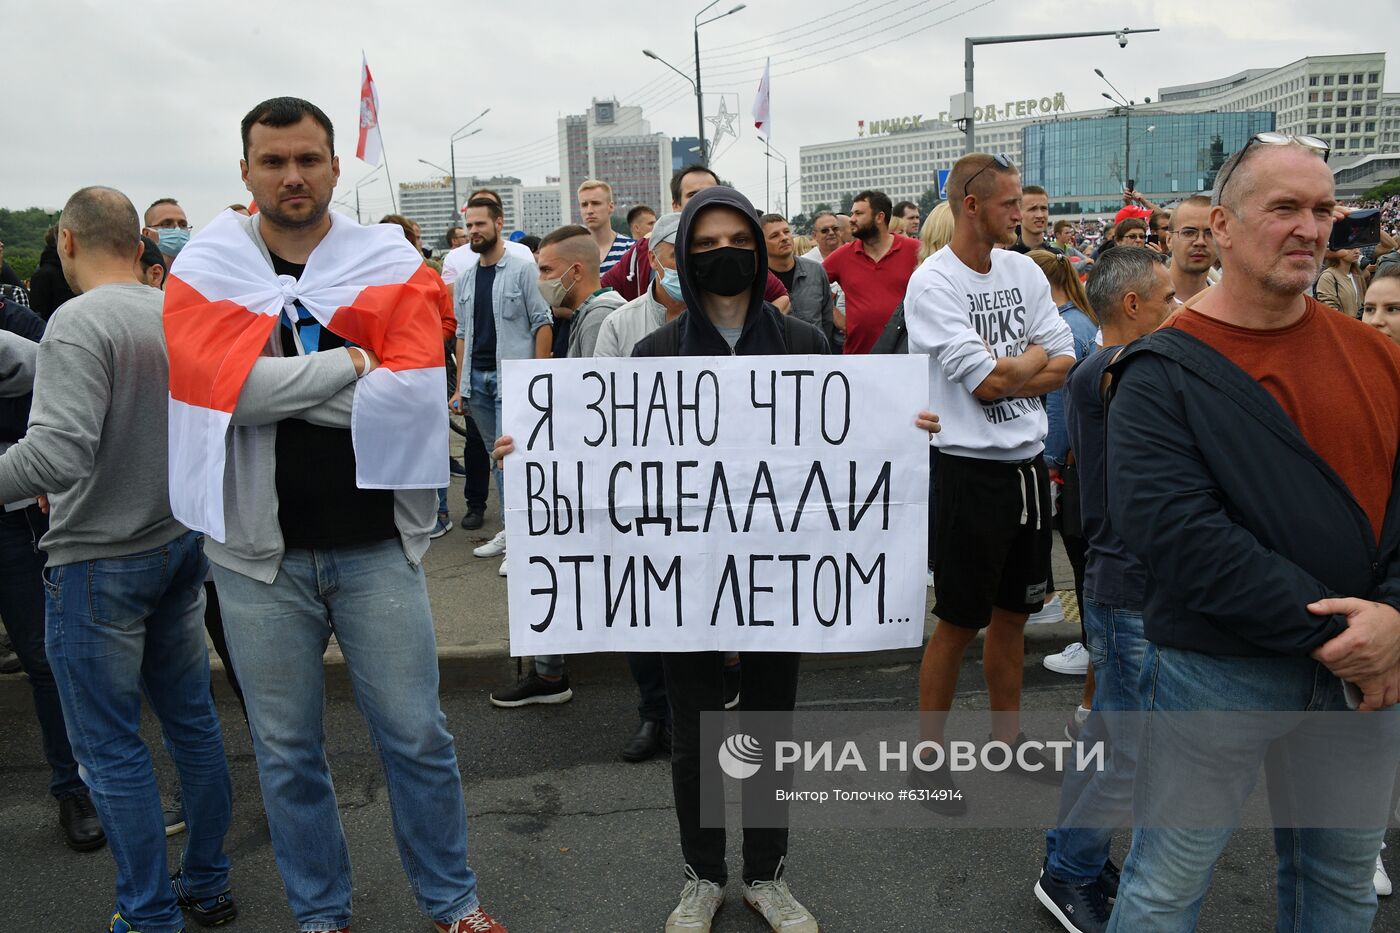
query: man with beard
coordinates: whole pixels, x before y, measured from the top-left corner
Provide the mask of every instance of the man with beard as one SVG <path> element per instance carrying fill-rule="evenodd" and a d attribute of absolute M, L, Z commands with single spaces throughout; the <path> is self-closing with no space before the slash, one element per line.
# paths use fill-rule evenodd
<path fill-rule="evenodd" d="M 360 225 L 328 211 L 339 172 L 329 117 L 305 100 L 283 96 L 256 105 L 242 120 L 242 179 L 261 209 L 252 219 L 223 214 L 183 249 L 166 289 L 165 324 L 173 388 L 243 369 L 220 447 L 227 454 L 220 474 L 198 470 L 210 442 L 194 404 L 172 429 L 170 499 L 186 524 L 207 525 L 205 544 L 222 602 L 226 636 L 244 692 L 273 849 L 292 913 L 301 930 L 344 931 L 351 923 L 351 869 L 325 749 L 323 654 L 333 631 L 344 657 L 387 784 L 395 840 L 419 908 L 442 933 L 505 933 L 479 905 L 476 875 L 468 865 L 467 820 L 456 753 L 438 697 L 439 677 L 433 624 L 422 560 L 434 522 L 438 463 L 425 413 L 440 409 L 441 323 L 436 288 L 420 255 L 396 229 Z M 269 315 L 228 312 L 219 288 L 255 296 L 271 287 L 283 307 L 262 337 L 254 325 Z M 422 360 L 421 368 L 395 371 L 387 405 L 384 380 L 361 382 L 389 351 Z M 404 449 L 390 461 L 381 452 L 397 411 L 414 420 L 396 427 Z M 257 348 L 256 357 L 234 356 L 239 345 Z M 199 344 L 229 347 L 224 356 Z"/>
<path fill-rule="evenodd" d="M 507 250 L 501 235 L 504 214 L 499 203 L 488 198 L 475 198 L 469 201 L 463 218 L 471 251 L 479 257 L 474 268 L 459 277 L 455 288 L 459 385 L 449 404 L 453 410 L 460 410 L 463 398 L 468 401 L 473 420 L 489 445 L 501 434 L 501 391 L 498 362 L 505 359 L 549 359 L 553 348 L 553 313 L 537 286 L 538 271 L 534 263 Z M 474 551 L 477 557 L 495 557 L 505 553 L 504 531 Z M 504 519 L 503 477 L 499 468 L 493 469 L 500 513 Z"/>
<path fill-rule="evenodd" d="M 918 263 L 918 239 L 891 235 L 888 222 L 893 207 L 888 196 L 880 191 L 863 191 L 854 197 L 851 217 L 854 227 L 855 239 L 838 249 L 825 259 L 823 264 L 830 280 L 844 290 L 846 298 L 846 328 L 845 353 L 869 353 L 894 311 L 904 299 L 906 286 Z"/>
<path fill-rule="evenodd" d="M 1171 214 L 1169 242 L 1171 260 L 1169 270 L 1179 301 L 1186 302 L 1209 286 L 1208 273 L 1217 257 L 1210 221 L 1211 199 L 1205 195 L 1194 195 L 1178 205 Z"/>

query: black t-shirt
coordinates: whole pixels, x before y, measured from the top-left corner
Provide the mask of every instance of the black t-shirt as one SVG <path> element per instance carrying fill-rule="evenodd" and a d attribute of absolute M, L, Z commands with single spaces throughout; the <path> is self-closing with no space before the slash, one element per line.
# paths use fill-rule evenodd
<path fill-rule="evenodd" d="M 497 266 L 478 263 L 475 272 L 474 305 L 473 309 L 474 323 L 472 354 L 472 369 L 482 371 L 495 371 L 497 367 L 497 340 L 492 293 Z"/>
<path fill-rule="evenodd" d="M 796 269 L 796 262 L 792 267 L 786 271 L 779 271 L 770 267 L 770 271 L 780 280 L 789 295 L 792 293 L 794 280 Z"/>
<path fill-rule="evenodd" d="M 1017 243 L 1007 248 L 1016 253 L 1026 254 L 1035 249 L 1045 250 L 1057 254 L 1062 254 L 1062 250 L 1049 238 L 1043 239 L 1041 245 L 1033 248 L 1026 245 L 1018 232 Z"/>
<path fill-rule="evenodd" d="M 394 520 L 394 494 L 392 490 L 360 489 L 355 480 L 356 465 L 351 432 L 348 428 L 331 428 L 296 419 L 285 419 L 276 426 L 276 483 L 279 525 L 287 548 L 320 549 L 362 545 L 392 539 L 399 535 Z M 343 348 L 347 341 L 312 321 L 299 321 L 299 332 L 308 353 L 314 339 L 317 351 Z M 279 330 L 284 356 L 299 355 L 285 314 L 280 319 Z M 275 273 L 299 278 L 305 267 L 272 255 Z"/>

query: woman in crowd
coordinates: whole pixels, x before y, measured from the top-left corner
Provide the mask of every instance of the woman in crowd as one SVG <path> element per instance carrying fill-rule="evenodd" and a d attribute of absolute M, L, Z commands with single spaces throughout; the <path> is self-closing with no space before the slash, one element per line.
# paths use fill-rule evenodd
<path fill-rule="evenodd" d="M 1315 287 L 1316 298 L 1328 306 L 1351 316 L 1359 318 L 1363 294 L 1365 290 L 1363 275 L 1359 265 L 1360 249 L 1345 249 L 1328 254 L 1324 270 Z"/>

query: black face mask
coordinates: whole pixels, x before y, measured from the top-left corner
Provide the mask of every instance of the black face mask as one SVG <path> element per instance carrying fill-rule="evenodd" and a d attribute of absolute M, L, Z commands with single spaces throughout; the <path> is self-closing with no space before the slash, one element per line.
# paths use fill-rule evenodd
<path fill-rule="evenodd" d="M 722 247 L 693 254 L 689 257 L 689 262 L 694 271 L 693 280 L 700 290 L 728 297 L 736 296 L 754 285 L 756 253 L 752 250 L 735 247 Z"/>

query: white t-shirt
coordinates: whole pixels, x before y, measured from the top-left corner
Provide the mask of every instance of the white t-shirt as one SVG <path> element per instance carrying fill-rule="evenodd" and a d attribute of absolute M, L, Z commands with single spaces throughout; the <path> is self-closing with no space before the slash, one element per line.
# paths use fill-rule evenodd
<path fill-rule="evenodd" d="M 479 254 L 473 251 L 469 244 L 452 249 L 443 259 L 441 275 L 445 284 L 451 287 L 459 276 L 468 270 L 473 268 L 479 263 Z M 518 242 L 506 240 L 504 245 L 507 252 L 534 262 L 534 256 L 528 247 Z"/>
<path fill-rule="evenodd" d="M 1074 357 L 1073 334 L 1058 312 L 1045 277 L 1033 259 L 1008 250 L 991 251 L 991 270 L 986 276 L 969 268 L 946 246 L 920 264 L 908 283 L 905 300 L 908 352 L 927 354 L 930 368 L 929 409 L 940 416 L 941 431 L 931 437 L 934 445 L 951 454 L 980 459 L 1006 461 L 1028 459 L 1042 452 L 1047 431 L 1047 415 L 1041 398 L 1008 398 L 983 403 L 972 393 L 994 369 L 998 358 L 1022 354 L 1031 342 L 1040 345 L 1050 357 Z"/>

